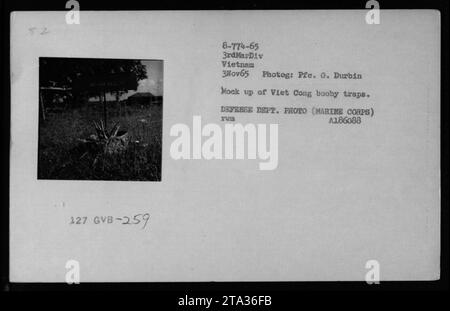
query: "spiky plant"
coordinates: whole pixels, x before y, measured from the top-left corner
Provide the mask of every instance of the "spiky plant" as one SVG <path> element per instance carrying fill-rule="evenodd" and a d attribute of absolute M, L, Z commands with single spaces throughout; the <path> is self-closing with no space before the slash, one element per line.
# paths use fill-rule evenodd
<path fill-rule="evenodd" d="M 120 127 L 119 123 L 117 122 L 113 127 L 109 133 L 108 132 L 103 121 L 102 120 L 99 122 L 93 121 L 95 129 L 97 133 L 98 138 L 106 140 L 116 137 Z"/>

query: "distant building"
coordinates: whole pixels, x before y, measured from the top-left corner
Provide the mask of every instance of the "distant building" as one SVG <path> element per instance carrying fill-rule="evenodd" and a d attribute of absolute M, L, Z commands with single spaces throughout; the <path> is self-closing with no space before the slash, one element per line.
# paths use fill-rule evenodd
<path fill-rule="evenodd" d="M 127 104 L 132 105 L 141 105 L 145 106 L 146 105 L 157 104 L 161 104 L 162 102 L 162 96 L 156 96 L 149 92 L 140 92 L 132 95 L 128 97 L 127 102 Z"/>

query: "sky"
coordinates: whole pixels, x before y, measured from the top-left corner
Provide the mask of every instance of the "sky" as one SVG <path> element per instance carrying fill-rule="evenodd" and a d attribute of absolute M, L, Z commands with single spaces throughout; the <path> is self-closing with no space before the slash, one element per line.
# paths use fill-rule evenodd
<path fill-rule="evenodd" d="M 158 60 L 144 60 L 146 61 L 141 61 L 143 65 L 147 67 L 147 74 L 148 78 L 144 80 L 140 80 L 137 91 L 131 91 L 125 96 L 127 97 L 137 92 L 149 92 L 156 96 L 163 96 L 163 62 Z"/>
<path fill-rule="evenodd" d="M 131 90 L 124 94 L 119 98 L 122 100 L 126 99 L 135 93 L 140 92 L 149 92 L 156 96 L 163 96 L 163 61 L 159 60 L 143 60 L 142 63 L 147 69 L 147 79 L 141 80 L 138 82 L 138 86 L 137 90 Z M 107 101 L 113 101 L 116 99 L 114 94 L 107 93 L 106 96 Z M 92 97 L 89 101 L 97 101 L 99 97 Z"/>

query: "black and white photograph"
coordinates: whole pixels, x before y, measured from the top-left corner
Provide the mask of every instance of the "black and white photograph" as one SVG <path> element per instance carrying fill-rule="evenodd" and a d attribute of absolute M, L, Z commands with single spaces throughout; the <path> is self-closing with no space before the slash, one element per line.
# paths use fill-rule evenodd
<path fill-rule="evenodd" d="M 38 179 L 89 180 L 161 181 L 162 125 L 163 96 L 163 61 L 157 60 L 103 59 L 77 58 L 48 58 L 40 57 L 39 62 L 39 126 Z"/>

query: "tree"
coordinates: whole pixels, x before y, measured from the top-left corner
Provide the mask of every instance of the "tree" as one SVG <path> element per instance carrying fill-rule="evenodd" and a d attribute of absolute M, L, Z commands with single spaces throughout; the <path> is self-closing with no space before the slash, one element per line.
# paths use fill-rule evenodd
<path fill-rule="evenodd" d="M 94 96 L 98 96 L 102 99 L 103 105 L 104 122 L 106 127 L 107 121 L 107 114 L 106 93 L 112 93 L 119 94 L 127 92 L 130 90 L 137 90 L 139 80 L 147 78 L 146 68 L 139 60 L 105 59 L 71 58 L 40 58 L 40 87 L 47 87 L 56 86 L 64 88 L 70 88 L 73 98 L 73 105 L 82 105 L 88 97 Z"/>

